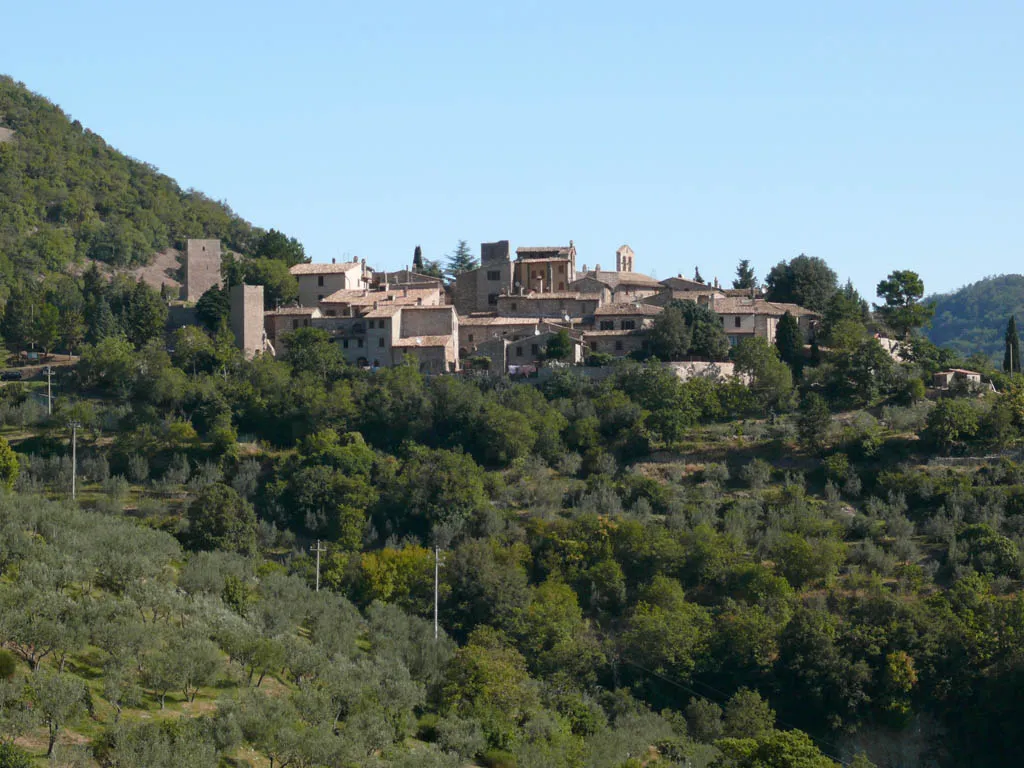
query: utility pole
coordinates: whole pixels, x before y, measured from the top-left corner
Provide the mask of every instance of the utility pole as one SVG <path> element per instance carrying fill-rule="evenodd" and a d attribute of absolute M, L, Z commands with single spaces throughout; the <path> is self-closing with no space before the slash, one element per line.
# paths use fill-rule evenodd
<path fill-rule="evenodd" d="M 72 496 L 72 500 L 76 500 L 76 485 L 77 463 L 77 428 L 81 426 L 80 422 L 73 420 L 68 422 L 68 426 L 72 429 L 72 482 L 71 486 Z"/>
<path fill-rule="evenodd" d="M 438 622 L 439 592 L 439 547 L 435 544 L 435 563 L 434 596 L 434 636 L 435 642 L 438 638 L 439 633 Z"/>
<path fill-rule="evenodd" d="M 52 415 L 52 366 L 47 365 L 44 371 L 47 377 L 47 393 L 48 415 Z"/>
<path fill-rule="evenodd" d="M 315 591 L 319 592 L 320 586 L 320 563 L 321 553 L 327 551 L 321 545 L 320 540 L 317 540 L 315 549 L 313 550 L 316 554 L 316 584 Z"/>

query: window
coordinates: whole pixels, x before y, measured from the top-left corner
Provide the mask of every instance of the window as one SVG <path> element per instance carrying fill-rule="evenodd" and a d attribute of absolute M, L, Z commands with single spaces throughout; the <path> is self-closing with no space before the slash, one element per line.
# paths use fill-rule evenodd
<path fill-rule="evenodd" d="M 594 352 L 598 352 L 599 350 L 599 345 L 597 341 L 593 341 L 591 344 L 592 351 Z"/>
<path fill-rule="evenodd" d="M 342 344 L 342 345 L 344 349 L 348 349 L 349 345 L 349 340 L 347 339 L 343 339 Z"/>
<path fill-rule="evenodd" d="M 324 298 L 324 296 L 322 295 L 318 295 L 318 302 L 323 300 Z"/>
<path fill-rule="evenodd" d="M 367 326 L 370 330 L 371 329 L 375 328 L 375 323 L 376 321 L 372 319 L 368 321 Z"/>
<path fill-rule="evenodd" d="M 363 339 L 359 338 L 358 340 L 357 338 L 357 346 L 358 348 L 362 348 L 363 346 Z"/>
<path fill-rule="evenodd" d="M 517 303 L 513 302 L 512 304 L 511 302 L 510 309 L 512 311 L 516 311 L 517 309 Z"/>
<path fill-rule="evenodd" d="M 728 338 L 729 344 L 734 347 L 737 346 L 738 342 L 738 337 L 734 335 L 729 335 Z"/>
<path fill-rule="evenodd" d="M 317 283 L 318 287 L 323 287 L 324 285 L 324 278 L 322 275 L 317 277 Z"/>
<path fill-rule="evenodd" d="M 742 322 L 741 317 L 737 316 L 734 319 L 734 325 L 736 328 L 740 328 L 742 326 Z"/>
<path fill-rule="evenodd" d="M 602 320 L 599 324 L 599 330 L 614 330 L 614 320 Z"/>
<path fill-rule="evenodd" d="M 492 305 L 493 306 L 497 304 L 498 295 L 494 293 L 488 295 L 487 301 L 488 305 Z"/>
<path fill-rule="evenodd" d="M 565 285 L 564 282 L 559 282 L 559 286 L 558 288 L 560 291 L 565 289 Z"/>
<path fill-rule="evenodd" d="M 621 340 L 617 340 L 615 343 L 615 347 L 616 351 L 622 351 L 623 349 L 623 344 Z"/>
<path fill-rule="evenodd" d="M 305 327 L 309 327 L 310 325 L 310 318 L 309 320 L 308 318 L 303 320 L 303 326 Z"/>
<path fill-rule="evenodd" d="M 326 315 L 332 317 L 336 316 L 336 311 L 334 310 L 327 310 Z"/>
<path fill-rule="evenodd" d="M 531 354 L 534 355 L 538 355 L 540 351 L 539 346 L 538 344 L 532 344 L 531 347 Z"/>
<path fill-rule="evenodd" d="M 725 321 L 725 320 L 724 316 L 719 316 L 719 319 L 722 326 L 724 327 Z"/>
<path fill-rule="evenodd" d="M 385 341 L 384 337 L 380 337 L 378 340 L 378 346 L 380 347 L 384 347 L 385 345 Z"/>
<path fill-rule="evenodd" d="M 467 338 L 468 342 L 473 342 L 474 340 L 474 334 L 468 334 Z"/>
<path fill-rule="evenodd" d="M 523 347 L 521 346 L 517 346 L 516 349 L 516 356 L 518 357 L 522 357 L 523 355 Z"/>
<path fill-rule="evenodd" d="M 498 281 L 502 278 L 499 270 L 489 270 L 487 273 L 487 279 L 490 281 Z"/>
<path fill-rule="evenodd" d="M 635 320 L 621 320 L 621 330 L 631 330 L 635 329 Z"/>
<path fill-rule="evenodd" d="M 299 325 L 299 321 L 297 319 L 293 319 L 292 322 L 292 328 L 293 330 L 298 329 Z"/>

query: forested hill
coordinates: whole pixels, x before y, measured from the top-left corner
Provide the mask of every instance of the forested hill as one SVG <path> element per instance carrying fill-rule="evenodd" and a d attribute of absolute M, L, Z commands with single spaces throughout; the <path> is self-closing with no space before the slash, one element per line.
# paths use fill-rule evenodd
<path fill-rule="evenodd" d="M 9 77 L 0 75 L 0 270 L 8 283 L 24 274 L 61 270 L 77 258 L 89 257 L 120 268 L 146 264 L 155 252 L 180 245 L 189 237 L 218 237 L 232 250 L 248 254 L 262 232 L 235 214 L 226 204 L 212 200 L 195 190 L 182 190 L 175 181 L 152 166 L 123 155 L 50 102 Z"/>
<path fill-rule="evenodd" d="M 938 345 L 953 348 L 965 355 L 977 352 L 1001 358 L 1007 321 L 1010 315 L 1016 314 L 1019 319 L 1024 319 L 1024 275 L 1011 274 L 989 277 L 963 287 L 953 293 L 936 295 L 930 298 L 937 305 L 931 329 L 927 332 L 931 341 Z"/>

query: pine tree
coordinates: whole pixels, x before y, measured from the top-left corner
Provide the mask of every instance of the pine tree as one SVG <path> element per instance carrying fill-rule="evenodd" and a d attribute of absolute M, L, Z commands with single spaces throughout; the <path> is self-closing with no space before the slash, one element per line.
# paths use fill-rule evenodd
<path fill-rule="evenodd" d="M 757 289 L 758 283 L 754 270 L 750 265 L 750 262 L 747 258 L 740 261 L 736 270 L 737 278 L 733 280 L 733 289 Z"/>
<path fill-rule="evenodd" d="M 466 240 L 459 240 L 454 252 L 447 257 L 447 263 L 445 271 L 449 278 L 453 280 L 460 274 L 476 268 L 478 265 L 477 259 L 473 256 Z"/>
<path fill-rule="evenodd" d="M 1015 316 L 1011 316 L 1009 319 L 1005 336 L 1005 347 L 1003 365 L 1003 370 L 1009 373 L 1021 373 L 1020 346 L 1016 325 Z"/>

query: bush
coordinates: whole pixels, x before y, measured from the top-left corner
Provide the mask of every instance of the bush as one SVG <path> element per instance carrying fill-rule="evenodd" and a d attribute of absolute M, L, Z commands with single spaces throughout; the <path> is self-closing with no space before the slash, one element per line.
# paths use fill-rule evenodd
<path fill-rule="evenodd" d="M 33 768 L 33 761 L 28 753 L 12 744 L 8 743 L 0 743 L 0 768 Z"/>
<path fill-rule="evenodd" d="M 516 768 L 517 764 L 516 758 L 512 753 L 498 749 L 489 749 L 482 755 L 480 760 L 481 764 L 487 768 Z"/>
<path fill-rule="evenodd" d="M 13 654 L 6 650 L 0 649 L 0 680 L 7 680 L 14 676 L 17 666 L 17 659 Z"/>
<path fill-rule="evenodd" d="M 772 472 L 772 466 L 766 461 L 759 459 L 754 459 L 740 469 L 740 476 L 748 485 L 752 489 L 757 490 L 763 488 L 770 480 Z"/>

